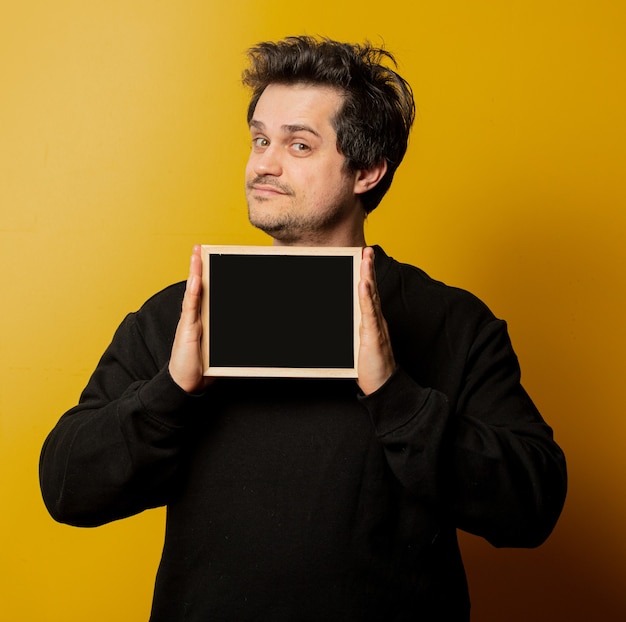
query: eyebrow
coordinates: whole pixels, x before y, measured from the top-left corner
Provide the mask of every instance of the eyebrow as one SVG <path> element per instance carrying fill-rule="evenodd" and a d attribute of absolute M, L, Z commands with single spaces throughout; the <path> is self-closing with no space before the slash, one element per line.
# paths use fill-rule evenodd
<path fill-rule="evenodd" d="M 286 124 L 281 126 L 282 131 L 287 134 L 292 134 L 303 131 L 308 132 L 319 138 L 321 138 L 320 134 L 310 126 L 302 124 Z M 265 124 L 258 120 L 252 119 L 249 124 L 251 128 L 254 128 L 264 132 L 265 129 Z"/>

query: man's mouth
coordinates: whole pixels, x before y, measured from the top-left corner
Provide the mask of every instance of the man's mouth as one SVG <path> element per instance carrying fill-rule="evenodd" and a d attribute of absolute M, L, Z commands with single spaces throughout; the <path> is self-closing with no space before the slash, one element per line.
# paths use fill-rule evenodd
<path fill-rule="evenodd" d="M 269 182 L 265 179 L 261 178 L 257 178 L 247 183 L 248 189 L 260 196 L 267 196 L 267 197 L 279 195 L 291 195 L 292 193 L 290 188 L 282 184 L 275 182 Z"/>

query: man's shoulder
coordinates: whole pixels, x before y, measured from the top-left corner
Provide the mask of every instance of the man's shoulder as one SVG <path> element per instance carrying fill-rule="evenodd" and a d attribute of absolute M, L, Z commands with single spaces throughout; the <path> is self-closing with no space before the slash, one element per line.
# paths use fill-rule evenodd
<path fill-rule="evenodd" d="M 185 290 L 185 282 L 178 282 L 168 286 L 154 294 L 143 303 L 139 309 L 129 315 L 139 324 L 142 325 L 155 325 L 165 327 L 176 326 L 180 317 L 182 302 Z"/>
<path fill-rule="evenodd" d="M 382 279 L 390 290 L 401 294 L 405 299 L 423 303 L 432 309 L 437 307 L 449 309 L 458 308 L 491 315 L 491 311 L 483 301 L 470 291 L 434 278 L 420 267 L 399 261 L 387 255 L 380 248 L 381 258 L 381 275 Z"/>
<path fill-rule="evenodd" d="M 162 289 L 154 294 L 144 302 L 139 311 L 151 311 L 155 309 L 160 309 L 175 304 L 181 306 L 186 284 L 184 280 L 180 282 L 174 283 Z"/>

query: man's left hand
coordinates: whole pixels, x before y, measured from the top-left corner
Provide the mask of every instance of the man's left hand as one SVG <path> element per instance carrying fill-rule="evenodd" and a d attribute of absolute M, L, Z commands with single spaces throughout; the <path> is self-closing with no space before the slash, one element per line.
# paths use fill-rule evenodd
<path fill-rule="evenodd" d="M 363 251 L 358 292 L 361 313 L 360 336 L 360 346 L 358 358 L 358 384 L 364 394 L 369 395 L 381 387 L 395 371 L 396 365 L 391 345 L 387 324 L 382 313 L 375 275 L 374 264 L 374 250 L 370 247 L 365 247 Z"/>

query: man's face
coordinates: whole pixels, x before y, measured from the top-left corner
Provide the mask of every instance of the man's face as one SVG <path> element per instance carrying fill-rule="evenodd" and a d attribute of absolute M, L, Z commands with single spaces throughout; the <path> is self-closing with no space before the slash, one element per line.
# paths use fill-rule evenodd
<path fill-rule="evenodd" d="M 270 84 L 260 97 L 250 124 L 252 147 L 246 170 L 246 191 L 250 222 L 273 237 L 278 244 L 343 245 L 358 245 L 360 241 L 350 240 L 354 230 L 362 229 L 362 209 L 355 193 L 356 173 L 347 172 L 344 156 L 338 152 L 336 133 L 331 122 L 342 105 L 343 97 L 336 89 L 318 86 Z"/>

